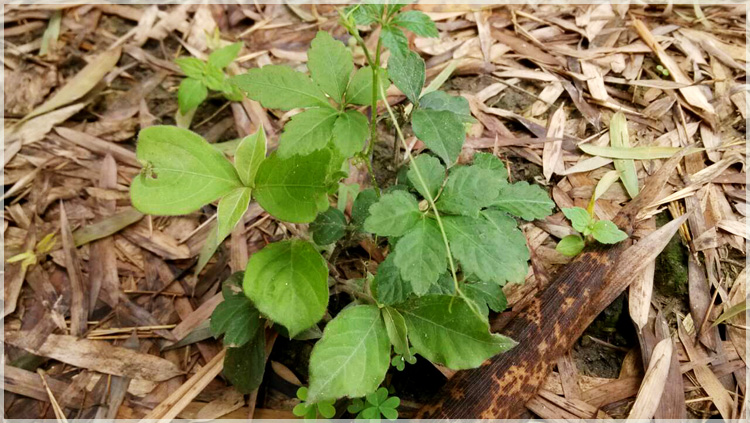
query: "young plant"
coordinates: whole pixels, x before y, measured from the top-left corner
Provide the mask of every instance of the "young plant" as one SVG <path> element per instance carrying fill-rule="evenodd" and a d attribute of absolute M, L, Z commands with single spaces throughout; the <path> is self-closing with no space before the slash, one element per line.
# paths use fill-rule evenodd
<path fill-rule="evenodd" d="M 614 223 L 608 220 L 598 220 L 588 211 L 580 207 L 575 207 L 571 208 L 563 208 L 562 210 L 565 216 L 571 221 L 573 228 L 583 235 L 569 235 L 561 239 L 555 249 L 561 253 L 568 256 L 574 256 L 582 251 L 586 243 L 585 239 L 592 238 L 597 241 L 604 244 L 615 244 L 627 238 L 627 234 L 619 229 Z"/>
<path fill-rule="evenodd" d="M 197 58 L 191 57 L 181 58 L 174 60 L 187 77 L 181 82 L 178 92 L 178 101 L 179 113 L 184 116 L 192 112 L 206 99 L 209 89 L 220 92 L 230 101 L 242 101 L 242 96 L 238 89 L 230 83 L 223 70 L 235 59 L 243 44 L 238 42 L 216 50 L 210 54 L 207 61 L 203 61 Z"/>
<path fill-rule="evenodd" d="M 195 272 L 199 272 L 222 241 L 241 220 L 252 199 L 279 221 L 311 224 L 312 240 L 292 238 L 272 243 L 252 255 L 243 274 L 235 274 L 223 287 L 224 302 L 213 312 L 211 328 L 228 349 L 224 373 L 244 393 L 256 388 L 263 377 L 265 322 L 278 324 L 289 337 L 298 336 L 318 323 L 327 311 L 330 292 L 327 259 L 335 261 L 328 247 L 348 235 L 389 241 L 391 251 L 373 276 L 357 281 L 338 281 L 354 299 L 326 325 L 310 356 L 309 386 L 299 397 L 305 401 L 295 413 L 308 416 L 331 415 L 332 400 L 342 397 L 359 398 L 374 394 L 366 415 L 392 417 L 397 403 L 376 393 L 391 365 L 400 368 L 415 361 L 415 353 L 453 369 L 475 368 L 490 357 L 515 345 L 511 339 L 489 332 L 488 310 L 501 311 L 507 306 L 501 287 L 508 282 L 522 282 L 527 272 L 529 253 L 515 217 L 530 220 L 547 217 L 555 205 L 541 188 L 524 182 L 510 184 L 504 163 L 492 154 L 477 153 L 470 165 L 456 164 L 464 142 L 466 122 L 472 122 L 467 99 L 425 87 L 425 61 L 399 41 L 402 28 L 430 36 L 435 25 L 419 12 L 400 12 L 401 5 L 358 5 L 342 13 L 342 21 L 364 50 L 369 67 L 355 71 L 350 51 L 324 31 L 317 34 L 308 53 L 309 76 L 288 67 L 271 65 L 234 77 L 231 82 L 265 107 L 285 110 L 304 109 L 286 124 L 276 151 L 267 156 L 264 128 L 240 141 L 232 163 L 219 150 L 189 130 L 165 126 L 150 127 L 140 132 L 136 154 L 144 168 L 131 185 L 132 204 L 141 212 L 158 215 L 190 214 L 219 199 L 216 218 Z M 369 164 L 377 119 L 377 101 L 385 98 L 388 77 L 410 100 L 408 120 L 415 134 L 431 152 L 410 158 L 405 182 L 381 192 L 377 187 L 357 193 L 349 220 L 344 212 L 351 187 L 340 184 L 347 159 L 355 155 Z M 354 22 L 378 23 L 383 31 L 375 54 L 367 50 Z M 380 68 L 380 43 L 392 49 L 387 72 Z M 362 153 L 368 134 L 368 119 L 354 107 L 370 105 L 369 147 Z M 383 102 L 404 146 L 404 136 L 388 103 Z M 333 208 L 329 197 L 339 191 L 338 206 Z"/>
<path fill-rule="evenodd" d="M 366 396 L 364 400 L 358 398 L 354 399 L 347 409 L 348 412 L 357 416 L 356 419 L 365 419 L 379 421 L 383 417 L 389 420 L 396 420 L 398 416 L 397 408 L 400 403 L 400 399 L 396 396 L 389 396 L 388 388 L 382 387 L 375 392 Z"/>
<path fill-rule="evenodd" d="M 297 391 L 296 396 L 301 402 L 294 407 L 293 414 L 299 417 L 303 417 L 306 419 L 316 419 L 321 418 L 329 419 L 334 417 L 336 413 L 336 410 L 334 406 L 334 400 L 321 401 L 317 403 L 308 402 L 308 389 L 305 387 L 300 387 Z"/>

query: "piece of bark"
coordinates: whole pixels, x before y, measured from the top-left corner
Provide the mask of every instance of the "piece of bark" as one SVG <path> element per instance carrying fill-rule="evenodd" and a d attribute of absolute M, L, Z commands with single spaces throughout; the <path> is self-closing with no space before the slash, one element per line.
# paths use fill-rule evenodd
<path fill-rule="evenodd" d="M 87 329 L 87 325 L 89 309 L 88 305 L 89 301 L 88 296 L 87 287 L 81 271 L 76 249 L 64 205 L 60 201 L 60 227 L 65 263 L 66 269 L 70 286 L 71 299 L 70 312 L 70 331 L 72 335 L 80 337 L 84 334 Z"/>

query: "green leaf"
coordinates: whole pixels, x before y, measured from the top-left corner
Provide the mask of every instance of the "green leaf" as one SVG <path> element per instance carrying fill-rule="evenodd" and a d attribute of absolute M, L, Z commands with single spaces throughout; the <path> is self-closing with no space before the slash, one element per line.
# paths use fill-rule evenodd
<path fill-rule="evenodd" d="M 304 74 L 286 66 L 276 65 L 268 65 L 261 68 L 250 69 L 247 73 L 233 77 L 231 81 L 245 93 L 248 97 L 261 103 L 264 107 L 285 110 L 303 107 L 314 107 L 329 106 L 327 98 L 321 89 Z"/>
<path fill-rule="evenodd" d="M 367 106 L 371 106 L 373 98 L 372 86 L 373 78 L 372 68 L 368 67 L 364 67 L 357 70 L 354 74 L 347 89 L 346 96 L 346 103 Z M 385 92 L 390 84 L 386 69 L 380 68 L 378 75 L 379 84 Z M 375 95 L 375 99 L 379 99 L 379 90 Z"/>
<path fill-rule="evenodd" d="M 585 246 L 584 240 L 581 236 L 577 235 L 568 235 L 561 239 L 557 245 L 555 249 L 562 254 L 566 256 L 575 256 L 582 251 Z"/>
<path fill-rule="evenodd" d="M 729 308 L 724 311 L 713 323 L 710 327 L 714 327 L 748 310 L 747 300 L 743 300 L 743 301 L 733 305 Z"/>
<path fill-rule="evenodd" d="M 346 397 L 361 397 L 376 390 L 384 378 L 389 366 L 391 349 L 387 332 L 378 308 L 373 305 L 358 305 L 344 310 L 326 325 L 322 338 L 315 344 L 310 357 L 310 382 L 308 401 L 316 401 Z"/>
<path fill-rule="evenodd" d="M 351 51 L 341 42 L 336 40 L 327 32 L 323 31 L 319 31 L 313 40 L 310 48 L 307 53 L 308 59 L 307 65 L 313 79 L 323 91 L 329 95 L 336 103 L 341 103 L 354 67 Z"/>
<path fill-rule="evenodd" d="M 597 146 L 590 144 L 579 144 L 578 147 L 586 153 L 591 155 L 617 159 L 651 160 L 656 159 L 664 159 L 669 158 L 681 150 L 681 148 L 673 147 L 619 147 Z M 689 149 L 688 154 L 697 152 L 703 149 Z"/>
<path fill-rule="evenodd" d="M 378 195 L 373 188 L 369 188 L 360 192 L 357 196 L 352 206 L 351 219 L 352 224 L 359 227 L 363 225 L 369 215 L 369 208 L 378 201 Z"/>
<path fill-rule="evenodd" d="M 333 127 L 333 143 L 341 154 L 347 157 L 351 157 L 362 149 L 369 132 L 369 124 L 367 119 L 361 112 L 354 110 L 348 110 L 338 116 Z"/>
<path fill-rule="evenodd" d="M 207 64 L 199 59 L 193 57 L 177 58 L 175 62 L 180 68 L 187 77 L 199 80 L 203 79 Z"/>
<path fill-rule="evenodd" d="M 234 156 L 235 166 L 242 182 L 246 186 L 253 187 L 255 182 L 255 177 L 261 163 L 265 158 L 266 154 L 266 135 L 262 125 L 256 132 L 243 138 L 236 149 Z"/>
<path fill-rule="evenodd" d="M 608 220 L 598 220 L 593 226 L 591 233 L 598 242 L 606 244 L 614 244 L 624 240 L 629 236 L 626 233 L 622 231 L 612 222 Z"/>
<path fill-rule="evenodd" d="M 408 51 L 404 54 L 392 54 L 388 63 L 388 75 L 393 83 L 403 92 L 412 103 L 417 104 L 425 79 L 425 62 L 416 52 Z"/>
<path fill-rule="evenodd" d="M 480 152 L 474 154 L 473 161 L 473 166 L 492 171 L 495 179 L 502 181 L 504 184 L 507 183 L 508 173 L 504 163 L 496 156 L 494 154 Z"/>
<path fill-rule="evenodd" d="M 227 82 L 227 79 L 223 71 L 219 68 L 209 63 L 206 67 L 205 76 L 204 74 L 203 82 L 207 87 L 215 91 L 230 91 L 230 86 Z"/>
<path fill-rule="evenodd" d="M 452 369 L 458 370 L 478 367 L 487 359 L 514 346 L 515 342 L 504 336 L 490 333 L 488 322 L 478 317 L 462 298 L 445 295 L 430 295 L 413 299 L 396 307 L 405 318 L 411 343 L 415 352 L 433 362 L 445 365 Z"/>
<path fill-rule="evenodd" d="M 298 239 L 271 243 L 251 256 L 245 272 L 243 287 L 245 293 L 253 302 L 259 311 L 273 321 L 287 328 L 291 337 L 312 326 L 323 317 L 328 303 L 328 270 L 325 259 L 318 253 L 312 244 Z"/>
<path fill-rule="evenodd" d="M 463 292 L 479 306 L 484 315 L 488 314 L 488 308 L 496 312 L 502 312 L 507 306 L 507 300 L 501 286 L 494 282 L 479 281 L 463 285 Z"/>
<path fill-rule="evenodd" d="M 343 237 L 346 233 L 347 224 L 345 215 L 338 209 L 331 207 L 327 211 L 320 214 L 316 218 L 310 225 L 314 242 L 319 245 L 327 245 L 335 242 Z"/>
<path fill-rule="evenodd" d="M 469 216 L 477 216 L 480 209 L 490 205 L 496 199 L 503 184 L 502 180 L 496 178 L 493 171 L 476 166 L 460 166 L 452 170 L 446 181 L 441 195 L 436 204 L 437 208 L 442 211 L 453 214 L 461 214 Z"/>
<path fill-rule="evenodd" d="M 467 122 L 474 122 L 469 106 L 468 100 L 461 96 L 452 96 L 443 91 L 434 91 L 424 95 L 419 100 L 421 108 L 441 111 L 449 111 L 454 113 L 459 116 L 462 121 Z"/>
<path fill-rule="evenodd" d="M 419 220 L 422 214 L 419 209 L 419 206 L 414 196 L 404 191 L 394 191 L 380 197 L 379 201 L 371 206 L 369 212 L 369 217 L 365 220 L 364 227 L 366 231 L 382 236 L 399 236 L 403 235 L 413 227 Z"/>
<path fill-rule="evenodd" d="M 353 16 L 357 25 L 361 25 L 365 26 L 373 23 L 377 21 L 382 17 L 383 13 L 383 5 L 379 4 L 363 4 L 353 6 L 349 6 L 357 8 L 353 11 Z"/>
<path fill-rule="evenodd" d="M 255 198 L 261 207 L 273 216 L 281 220 L 296 223 L 307 223 L 314 220 L 318 212 L 318 203 L 327 203 L 327 181 L 330 156 L 329 151 L 324 149 L 305 156 L 296 155 L 286 159 L 279 158 L 275 152 L 267 158 L 260 164 L 255 180 Z"/>
<path fill-rule="evenodd" d="M 181 83 L 178 90 L 178 105 L 181 114 L 186 114 L 191 110 L 196 108 L 206 99 L 208 92 L 206 86 L 199 80 L 191 78 L 186 78 Z"/>
<path fill-rule="evenodd" d="M 420 11 L 412 10 L 399 14 L 392 22 L 392 24 L 402 27 L 412 32 L 421 37 L 430 37 L 434 38 L 440 36 L 434 22 L 425 14 Z"/>
<path fill-rule="evenodd" d="M 383 262 L 378 266 L 377 273 L 374 278 L 371 287 L 373 294 L 379 303 L 387 305 L 392 305 L 400 303 L 406 300 L 413 291 L 411 284 L 402 278 L 399 269 L 394 262 L 395 254 L 389 254 Z"/>
<path fill-rule="evenodd" d="M 485 281 L 492 281 L 501 285 L 507 282 L 523 282 L 526 275 L 529 256 L 525 238 L 518 228 L 514 219 L 499 211 L 486 210 L 480 213 L 481 217 L 476 218 L 464 216 L 444 216 L 443 221 L 450 244 L 453 256 L 459 261 L 464 272 L 468 272 Z"/>
<path fill-rule="evenodd" d="M 440 157 L 449 167 L 456 161 L 461 151 L 465 138 L 465 132 L 463 124 L 457 114 L 447 111 L 439 111 L 427 109 L 418 109 L 413 112 L 412 119 L 412 128 L 417 138 L 423 141 L 427 147 Z"/>
<path fill-rule="evenodd" d="M 428 198 L 428 192 L 430 198 L 435 199 L 442 185 L 445 178 L 445 168 L 436 157 L 425 154 L 423 154 L 416 157 L 410 165 L 407 175 L 408 180 L 412 185 L 424 198 Z M 419 168 L 422 177 L 426 185 L 427 192 L 420 181 L 414 166 Z"/>
<path fill-rule="evenodd" d="M 262 327 L 259 313 L 252 303 L 243 293 L 241 285 L 243 276 L 242 272 L 236 272 L 222 284 L 223 301 L 216 307 L 211 316 L 210 323 L 210 330 L 215 338 L 224 335 L 223 344 L 227 347 L 240 347 L 249 342 Z"/>
<path fill-rule="evenodd" d="M 566 217 L 570 220 L 573 227 L 577 231 L 582 233 L 587 234 L 587 229 L 592 223 L 593 218 L 589 215 L 588 211 L 580 207 L 574 207 L 572 208 L 562 208 L 562 211 Z"/>
<path fill-rule="evenodd" d="M 382 26 L 380 37 L 383 45 L 391 51 L 392 55 L 390 60 L 392 60 L 395 55 L 403 55 L 411 53 L 408 44 L 408 40 L 402 30 L 396 27 L 390 25 Z"/>
<path fill-rule="evenodd" d="M 234 190 L 222 198 L 219 202 L 217 212 L 217 217 L 218 243 L 220 243 L 231 233 L 234 228 L 241 220 L 249 205 L 251 197 L 251 189 L 246 187 L 241 187 Z"/>
<path fill-rule="evenodd" d="M 394 252 L 394 263 L 399 269 L 402 278 L 410 283 L 414 292 L 418 295 L 424 294 L 438 279 L 445 270 L 447 265 L 447 256 L 441 233 L 435 221 L 427 218 L 423 218 L 397 242 Z"/>
<path fill-rule="evenodd" d="M 636 198 L 639 189 L 637 173 L 634 160 L 625 160 L 615 159 L 614 164 L 615 168 L 618 172 L 621 180 L 631 198 Z M 626 118 L 623 113 L 618 111 L 612 118 L 610 122 L 610 128 L 609 132 L 610 138 L 611 147 L 630 148 L 630 144 Z"/>
<path fill-rule="evenodd" d="M 319 108 L 311 108 L 293 116 L 289 122 L 284 126 L 284 130 L 280 137 L 279 142 L 278 155 L 282 158 L 287 158 L 293 155 L 298 154 L 304 155 L 325 148 L 333 136 L 334 125 L 337 120 L 338 112 L 330 107 L 323 107 Z"/>
<path fill-rule="evenodd" d="M 391 307 L 386 306 L 381 309 L 381 312 L 390 341 L 393 346 L 396 353 L 404 356 L 404 358 L 411 357 L 411 354 L 409 348 L 406 323 L 404 318 L 399 311 Z"/>
<path fill-rule="evenodd" d="M 511 184 L 506 184 L 501 187 L 498 197 L 492 204 L 493 207 L 529 221 L 537 219 L 541 219 L 551 214 L 555 204 L 549 197 L 546 191 L 537 185 L 531 185 L 524 181 Z"/>
<path fill-rule="evenodd" d="M 244 394 L 249 394 L 259 387 L 262 381 L 264 373 L 266 360 L 265 343 L 265 331 L 259 329 L 255 334 L 251 341 L 238 348 L 227 348 L 227 352 L 224 361 L 224 375 L 237 390 Z"/>
<path fill-rule="evenodd" d="M 219 151 L 215 149 L 200 136 L 188 130 L 171 126 L 153 126 L 142 130 L 139 134 L 136 153 L 138 160 L 144 164 L 144 169 L 133 180 L 131 186 L 131 200 L 134 207 L 144 213 L 156 215 L 181 215 L 193 212 L 240 186 L 241 182 L 233 166 Z"/>
<path fill-rule="evenodd" d="M 222 69 L 229 65 L 237 56 L 241 49 L 243 42 L 238 42 L 226 46 L 217 50 L 213 51 L 209 56 L 208 60 L 208 64 L 212 65 L 219 69 Z"/>

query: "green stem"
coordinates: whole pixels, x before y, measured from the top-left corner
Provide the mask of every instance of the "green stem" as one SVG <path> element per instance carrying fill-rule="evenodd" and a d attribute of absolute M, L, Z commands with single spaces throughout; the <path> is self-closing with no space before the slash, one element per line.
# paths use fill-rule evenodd
<path fill-rule="evenodd" d="M 461 291 L 457 277 L 456 270 L 446 232 L 441 217 L 431 193 L 422 175 L 421 171 L 412 156 L 396 118 L 387 100 L 385 92 L 381 85 L 380 90 L 381 97 L 383 101 L 396 130 L 399 139 L 407 152 L 411 166 L 414 170 L 428 202 L 441 232 L 442 237 L 448 258 L 451 273 L 454 283 L 455 290 L 459 297 L 465 300 L 471 310 L 482 319 L 486 318 L 479 312 L 474 303 Z"/>

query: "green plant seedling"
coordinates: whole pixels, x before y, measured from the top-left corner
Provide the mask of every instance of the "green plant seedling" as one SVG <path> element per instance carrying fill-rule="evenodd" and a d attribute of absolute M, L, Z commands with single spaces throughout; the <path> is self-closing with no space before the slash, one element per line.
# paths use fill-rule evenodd
<path fill-rule="evenodd" d="M 328 419 L 335 417 L 336 412 L 334 405 L 334 400 L 328 400 L 315 403 L 307 401 L 308 397 L 308 389 L 305 387 L 301 387 L 297 390 L 296 397 L 302 401 L 294 407 L 293 414 L 299 417 L 303 417 L 306 419 L 317 419 L 321 417 Z"/>
<path fill-rule="evenodd" d="M 223 70 L 235 59 L 243 44 L 238 42 L 219 49 L 211 53 L 207 61 L 191 57 L 176 59 L 176 63 L 187 77 L 180 84 L 178 92 L 178 103 L 180 114 L 186 115 L 197 108 L 207 97 L 209 89 L 220 92 L 230 101 L 242 101 L 242 95 L 229 81 Z"/>
<path fill-rule="evenodd" d="M 582 235 L 570 235 L 563 238 L 555 249 L 561 253 L 568 256 L 576 256 L 585 246 L 585 239 L 590 237 L 599 242 L 605 244 L 614 244 L 623 241 L 628 237 L 626 233 L 622 231 L 612 222 L 608 220 L 597 220 L 585 209 L 578 207 L 571 208 L 562 208 L 564 215 L 571 221 L 572 227 Z"/>
<path fill-rule="evenodd" d="M 364 401 L 360 398 L 354 399 L 347 409 L 350 414 L 356 414 L 358 419 L 366 419 L 378 421 L 383 417 L 389 420 L 396 420 L 398 416 L 397 408 L 400 404 L 400 399 L 396 396 L 389 396 L 388 388 L 382 387 L 375 392 L 366 396 Z"/>

